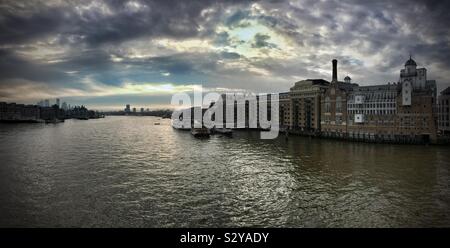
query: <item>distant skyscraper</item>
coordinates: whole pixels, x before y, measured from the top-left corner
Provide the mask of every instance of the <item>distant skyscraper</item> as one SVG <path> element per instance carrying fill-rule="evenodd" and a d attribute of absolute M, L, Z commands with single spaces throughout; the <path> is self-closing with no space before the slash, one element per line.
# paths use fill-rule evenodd
<path fill-rule="evenodd" d="M 45 99 L 44 102 L 44 107 L 49 107 L 50 105 L 49 99 Z"/>
<path fill-rule="evenodd" d="M 144 112 L 144 108 L 142 108 L 140 109 L 141 113 Z"/>
<path fill-rule="evenodd" d="M 56 104 L 59 108 L 61 106 L 60 103 L 60 99 L 58 98 L 56 98 Z"/>
<path fill-rule="evenodd" d="M 67 110 L 68 108 L 67 107 L 67 103 L 65 102 L 63 102 L 61 107 L 63 110 Z"/>
<path fill-rule="evenodd" d="M 133 110 L 134 114 L 136 112 L 136 108 L 134 106 Z"/>
<path fill-rule="evenodd" d="M 127 104 L 125 110 L 125 112 L 129 113 L 130 111 L 130 104 Z"/>

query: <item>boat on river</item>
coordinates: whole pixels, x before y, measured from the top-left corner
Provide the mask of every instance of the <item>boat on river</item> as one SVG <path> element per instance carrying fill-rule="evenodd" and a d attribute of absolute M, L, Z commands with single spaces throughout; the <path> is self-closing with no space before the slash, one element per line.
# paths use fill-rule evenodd
<path fill-rule="evenodd" d="M 194 137 L 199 138 L 209 138 L 210 136 L 210 130 L 204 127 L 200 128 L 191 128 L 191 133 Z"/>
<path fill-rule="evenodd" d="M 212 129 L 212 130 L 214 134 L 218 134 L 226 136 L 231 137 L 233 133 L 232 129 L 224 128 L 216 128 Z"/>

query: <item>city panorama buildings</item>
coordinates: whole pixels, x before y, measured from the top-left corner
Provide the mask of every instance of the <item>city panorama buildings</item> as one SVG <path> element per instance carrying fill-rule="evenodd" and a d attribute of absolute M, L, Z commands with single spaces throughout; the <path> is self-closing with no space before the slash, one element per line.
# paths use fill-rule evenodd
<path fill-rule="evenodd" d="M 337 60 L 332 60 L 332 78 L 331 82 L 321 79 L 309 79 L 297 82 L 288 92 L 280 94 L 280 127 L 288 132 L 293 133 L 366 141 L 405 143 L 436 143 L 438 127 L 437 122 L 437 96 L 436 81 L 427 79 L 427 72 L 425 68 L 418 68 L 416 63 L 411 57 L 405 64 L 405 68 L 401 70 L 398 82 L 379 85 L 361 86 L 352 82 L 350 77 L 346 76 L 343 81 L 338 81 Z"/>

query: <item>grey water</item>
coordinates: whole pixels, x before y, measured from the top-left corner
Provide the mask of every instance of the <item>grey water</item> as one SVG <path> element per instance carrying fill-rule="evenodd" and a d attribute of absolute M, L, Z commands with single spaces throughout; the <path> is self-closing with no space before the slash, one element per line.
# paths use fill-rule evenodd
<path fill-rule="evenodd" d="M 291 136 L 286 140 L 283 135 L 274 140 L 260 140 L 258 132 L 236 131 L 232 138 L 213 136 L 209 139 L 195 139 L 190 133 L 173 129 L 168 120 L 151 117 L 127 117 L 123 116 L 92 120 L 68 120 L 64 123 L 52 124 L 0 124 L 0 227 L 443 227 L 450 227 L 450 147 L 355 143 L 340 141 Z"/>

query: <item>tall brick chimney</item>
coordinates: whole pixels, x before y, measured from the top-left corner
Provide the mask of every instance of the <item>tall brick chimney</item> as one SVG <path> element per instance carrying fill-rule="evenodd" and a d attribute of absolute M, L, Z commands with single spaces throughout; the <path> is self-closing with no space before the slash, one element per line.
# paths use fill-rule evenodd
<path fill-rule="evenodd" d="M 332 82 L 337 82 L 337 61 L 338 60 L 334 59 L 332 61 L 333 68 L 332 77 Z"/>

